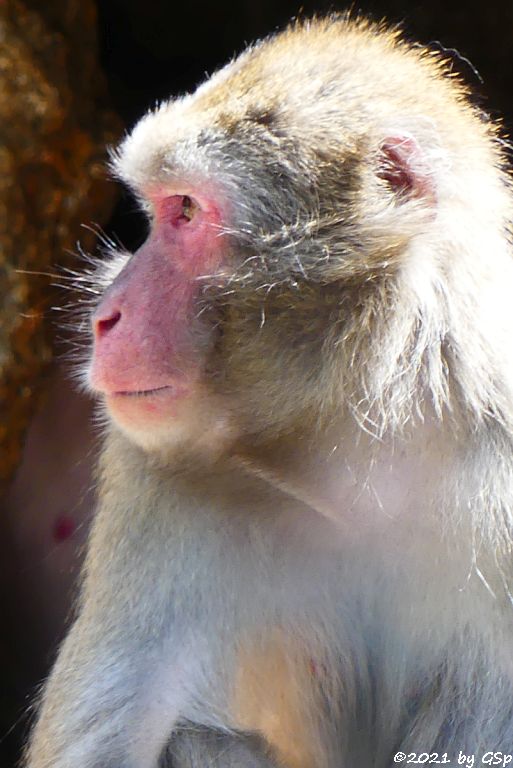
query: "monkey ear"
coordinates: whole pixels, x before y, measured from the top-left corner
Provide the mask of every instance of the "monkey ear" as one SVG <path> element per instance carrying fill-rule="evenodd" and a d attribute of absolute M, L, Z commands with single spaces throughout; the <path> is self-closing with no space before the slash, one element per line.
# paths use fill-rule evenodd
<path fill-rule="evenodd" d="M 422 199 L 429 203 L 433 204 L 436 198 L 433 171 L 424 152 L 414 137 L 408 134 L 389 135 L 381 144 L 379 152 L 377 176 L 385 181 L 394 194 L 404 199 Z"/>

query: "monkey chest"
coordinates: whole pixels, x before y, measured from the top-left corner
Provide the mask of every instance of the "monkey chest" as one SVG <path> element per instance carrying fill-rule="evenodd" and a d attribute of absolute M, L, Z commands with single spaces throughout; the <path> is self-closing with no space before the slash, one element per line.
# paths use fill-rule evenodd
<path fill-rule="evenodd" d="M 265 643 L 246 647 L 239 653 L 231 702 L 231 715 L 238 729 L 261 734 L 282 764 L 288 768 L 317 768 L 324 764 L 322 756 L 326 750 L 326 743 L 329 701 L 338 699 L 334 691 L 327 690 L 335 684 L 328 681 L 326 673 L 327 665 L 320 654 L 313 655 L 295 642 L 286 642 L 278 635 Z"/>

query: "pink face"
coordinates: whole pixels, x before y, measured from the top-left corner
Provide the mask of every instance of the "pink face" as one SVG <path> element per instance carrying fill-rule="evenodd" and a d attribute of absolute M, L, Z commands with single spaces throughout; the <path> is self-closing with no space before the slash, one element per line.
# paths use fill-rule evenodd
<path fill-rule="evenodd" d="M 223 258 L 223 242 L 220 211 L 211 201 L 182 194 L 151 194 L 155 215 L 150 237 L 134 255 L 106 292 L 92 318 L 94 338 L 94 348 L 89 377 L 91 388 L 103 396 L 110 416 L 139 442 L 149 443 L 148 435 L 164 435 L 182 424 L 200 396 L 203 358 L 198 352 L 199 342 L 195 330 L 201 277 L 218 270 Z"/>

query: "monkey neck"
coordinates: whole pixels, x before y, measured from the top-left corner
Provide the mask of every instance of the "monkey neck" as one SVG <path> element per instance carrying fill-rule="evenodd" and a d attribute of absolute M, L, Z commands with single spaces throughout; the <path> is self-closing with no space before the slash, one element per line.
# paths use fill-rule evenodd
<path fill-rule="evenodd" d="M 427 489 L 439 486 L 444 466 L 450 466 L 456 449 L 456 444 L 447 426 L 434 416 L 427 419 L 408 434 L 388 434 L 379 439 L 363 431 L 348 415 L 345 419 L 335 419 L 323 432 L 313 431 L 306 436 L 299 429 L 272 441 L 245 440 L 238 443 L 231 458 L 238 465 L 278 490 L 340 526 L 351 525 L 357 517 L 359 530 L 366 530 L 366 524 L 376 530 L 376 521 L 385 524 L 400 517 L 418 518 L 423 496 L 413 492 L 414 488 L 424 486 L 428 497 Z M 420 515 L 422 520 L 427 520 L 426 516 Z"/>

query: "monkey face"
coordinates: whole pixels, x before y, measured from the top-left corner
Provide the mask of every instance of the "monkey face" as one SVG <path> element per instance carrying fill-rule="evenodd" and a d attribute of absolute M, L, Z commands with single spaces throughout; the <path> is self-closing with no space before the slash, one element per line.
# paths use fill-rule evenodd
<path fill-rule="evenodd" d="M 90 386 L 103 397 L 108 413 L 119 426 L 138 442 L 148 446 L 171 442 L 191 432 L 213 429 L 212 421 L 219 423 L 219 417 L 209 419 L 203 407 L 208 399 L 203 381 L 205 361 L 215 335 L 200 319 L 202 283 L 206 275 L 217 271 L 224 261 L 224 246 L 218 207 L 203 195 L 201 200 L 167 189 L 150 192 L 153 222 L 151 235 L 139 250 L 133 255 L 106 291 L 92 318 L 94 349 L 88 375 Z"/>

